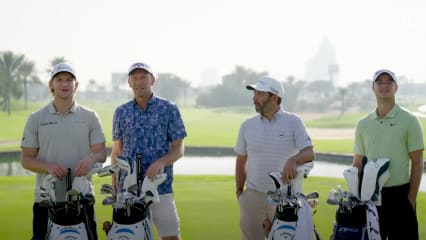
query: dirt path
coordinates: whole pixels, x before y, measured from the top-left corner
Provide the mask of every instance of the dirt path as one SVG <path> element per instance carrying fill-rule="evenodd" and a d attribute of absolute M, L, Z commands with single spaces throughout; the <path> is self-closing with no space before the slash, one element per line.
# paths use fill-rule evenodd
<path fill-rule="evenodd" d="M 338 129 L 318 128 L 308 128 L 308 132 L 310 135 L 312 139 L 328 139 L 332 140 L 339 139 L 354 139 L 355 129 L 351 128 L 347 129 Z"/>

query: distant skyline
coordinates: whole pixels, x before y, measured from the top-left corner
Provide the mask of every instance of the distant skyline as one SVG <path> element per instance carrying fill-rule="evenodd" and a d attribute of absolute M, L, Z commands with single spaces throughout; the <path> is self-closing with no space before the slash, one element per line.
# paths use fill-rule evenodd
<path fill-rule="evenodd" d="M 352 1 L 330 0 L 302 0 L 298 1 L 280 0 L 182 0 L 178 1 L 166 0 L 124 0 L 120 1 L 104 0 L 44 0 L 40 1 L 22 0 L 5 0 L 0 2 L 0 51 L 8 50 L 26 55 L 28 59 L 35 62 L 44 83 L 48 77 L 44 72 L 53 56 L 63 56 L 76 67 L 79 81 L 85 86 L 90 78 L 97 82 L 110 84 L 112 72 L 125 72 L 132 62 L 143 60 L 158 72 L 173 73 L 196 86 L 217 84 L 218 78 L 229 73 L 238 65 L 257 71 L 266 71 L 284 81 L 290 74 L 299 79 L 305 79 L 306 65 L 317 53 L 322 40 L 326 37 L 334 47 L 339 68 L 339 79 L 347 83 L 369 79 L 374 71 L 380 68 L 389 68 L 399 75 L 403 75 L 411 81 L 426 82 L 426 71 L 424 60 L 426 53 L 426 0 L 364 0 Z"/>

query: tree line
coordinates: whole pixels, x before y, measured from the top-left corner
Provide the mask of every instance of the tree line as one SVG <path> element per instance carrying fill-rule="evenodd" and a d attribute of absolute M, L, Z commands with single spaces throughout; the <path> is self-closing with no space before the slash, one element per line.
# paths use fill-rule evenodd
<path fill-rule="evenodd" d="M 245 90 L 245 85 L 254 84 L 260 77 L 269 74 L 265 71 L 258 72 L 248 68 L 237 65 L 231 73 L 223 75 L 220 83 L 206 89 L 192 87 L 191 83 L 172 73 L 159 73 L 154 88 L 156 94 L 175 102 L 179 101 L 185 104 L 191 100 L 196 107 L 202 107 L 211 108 L 233 106 L 252 106 L 252 92 Z M 367 79 L 352 83 L 345 88 L 334 86 L 331 80 L 324 80 L 306 81 L 302 79 L 298 79 L 294 76 L 289 76 L 282 82 L 285 92 L 283 101 L 283 109 L 290 111 L 323 112 L 339 110 L 342 116 L 349 109 L 355 107 L 362 110 L 371 110 L 375 102 L 374 97 L 371 93 L 371 80 Z M 42 84 L 36 70 L 34 62 L 28 59 L 22 54 L 16 54 L 10 51 L 0 51 L 0 109 L 11 114 L 11 99 L 24 99 L 26 108 L 28 97 L 27 88 L 29 84 Z M 103 86 L 96 87 L 96 80 L 90 79 L 86 90 L 93 99 L 94 94 L 104 95 L 105 99 L 112 95 L 117 95 L 117 89 L 107 92 Z M 45 71 L 49 73 L 53 65 L 67 60 L 63 57 L 54 57 Z M 123 83 L 128 93 L 127 78 L 124 74 Z"/>

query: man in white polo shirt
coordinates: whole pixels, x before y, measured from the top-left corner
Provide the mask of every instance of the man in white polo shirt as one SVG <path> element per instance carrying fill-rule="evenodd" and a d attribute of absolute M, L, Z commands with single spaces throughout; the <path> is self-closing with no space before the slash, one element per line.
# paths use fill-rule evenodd
<path fill-rule="evenodd" d="M 264 239 L 262 223 L 265 217 L 272 221 L 275 209 L 271 206 L 266 204 L 266 192 L 272 185 L 267 173 L 274 171 L 282 171 L 284 183 L 296 177 L 296 167 L 306 162 L 314 160 L 315 156 L 311 140 L 302 121 L 299 117 L 280 108 L 284 92 L 282 85 L 279 81 L 269 76 L 264 76 L 257 81 L 256 85 L 249 85 L 245 87 L 254 92 L 253 101 L 257 115 L 243 122 L 240 128 L 236 146 L 234 150 L 237 155 L 236 160 L 236 193 L 240 208 L 240 226 L 243 240 L 255 240 Z"/>
<path fill-rule="evenodd" d="M 104 162 L 106 159 L 105 138 L 98 115 L 94 111 L 77 104 L 74 98 L 78 85 L 74 68 L 65 63 L 59 63 L 53 67 L 49 87 L 53 100 L 46 106 L 30 115 L 25 126 L 21 145 L 22 151 L 21 163 L 24 168 L 36 173 L 36 185 L 34 194 L 33 217 L 33 239 L 45 239 L 48 221 L 48 208 L 40 206 L 41 197 L 39 189 L 40 185 L 49 173 L 59 179 L 55 184 L 56 202 L 64 202 L 66 194 L 66 176 L 70 168 L 72 176 L 86 176 L 96 162 Z M 93 204 L 87 208 L 89 219 L 88 231 L 92 234 L 90 239 L 97 239 Z M 93 194 L 93 186 L 91 188 Z"/>

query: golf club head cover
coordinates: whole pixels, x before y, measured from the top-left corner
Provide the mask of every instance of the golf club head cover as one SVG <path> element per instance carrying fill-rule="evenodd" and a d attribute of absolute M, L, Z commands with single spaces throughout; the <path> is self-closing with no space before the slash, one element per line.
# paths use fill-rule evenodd
<path fill-rule="evenodd" d="M 385 158 L 380 158 L 376 160 L 378 161 L 377 162 L 380 166 L 377 179 L 376 182 L 376 187 L 372 200 L 376 206 L 381 206 L 381 190 L 386 182 L 390 176 L 389 170 L 390 160 L 391 159 Z"/>
<path fill-rule="evenodd" d="M 52 175 L 51 174 L 47 174 L 49 175 L 46 175 L 41 185 L 40 186 L 40 196 L 42 199 L 42 201 L 49 203 L 55 203 L 56 201 L 55 183 L 58 179 Z"/>
<path fill-rule="evenodd" d="M 359 191 L 358 193 L 359 185 L 358 168 L 356 167 L 351 167 L 349 168 L 344 170 L 343 175 L 345 179 L 349 190 L 355 197 L 359 199 Z"/>
<path fill-rule="evenodd" d="M 86 176 L 82 176 L 78 177 L 74 177 L 73 183 L 72 184 L 72 188 L 73 189 L 69 190 L 73 192 L 73 195 L 78 195 L 76 194 L 82 193 L 82 195 L 84 195 L 91 192 L 91 188 L 90 183 Z"/>
<path fill-rule="evenodd" d="M 387 158 L 379 158 L 379 159 L 372 161 L 368 161 L 368 162 L 364 167 L 363 172 L 364 172 L 362 181 L 361 185 L 361 201 L 365 201 L 372 200 L 373 196 L 376 192 L 379 194 L 380 190 L 378 190 L 379 186 L 378 181 L 380 172 L 383 176 L 383 173 L 388 170 L 389 166 L 389 159 Z M 388 179 L 383 179 L 386 180 Z"/>
<path fill-rule="evenodd" d="M 165 173 L 161 173 L 163 174 L 158 174 L 156 178 L 153 180 L 147 177 L 144 178 L 142 186 L 142 193 L 140 193 L 144 196 L 146 204 L 147 203 L 152 202 L 152 203 L 156 203 L 160 201 L 158 191 L 157 189 L 160 184 L 164 182 L 167 178 L 167 174 Z"/>
<path fill-rule="evenodd" d="M 124 183 L 123 187 L 127 192 L 132 185 L 137 185 L 137 171 L 135 171 L 135 164 L 134 162 L 130 157 L 120 155 L 116 157 L 116 163 L 119 167 L 126 174 L 123 174 L 124 178 Z"/>
<path fill-rule="evenodd" d="M 267 175 L 271 178 L 273 185 L 273 189 L 269 189 L 275 191 L 282 188 L 284 184 L 283 185 L 282 178 L 282 173 L 278 171 L 273 171 L 275 172 L 271 172 Z"/>

